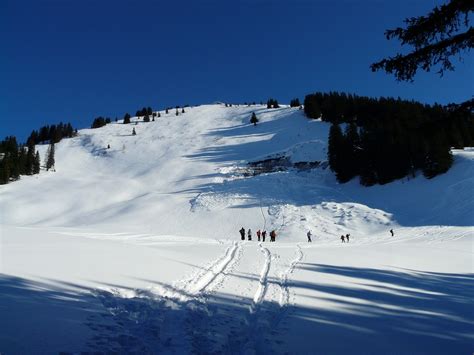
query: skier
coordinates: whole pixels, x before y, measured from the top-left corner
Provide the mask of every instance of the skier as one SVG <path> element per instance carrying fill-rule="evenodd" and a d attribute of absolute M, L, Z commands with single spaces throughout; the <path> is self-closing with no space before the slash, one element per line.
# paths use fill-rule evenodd
<path fill-rule="evenodd" d="M 248 240 L 251 241 L 252 239 L 252 233 L 250 228 L 248 231 Z"/>
<path fill-rule="evenodd" d="M 394 236 L 394 232 L 393 229 L 390 229 L 391 236 L 393 237 Z"/>
<path fill-rule="evenodd" d="M 262 241 L 265 242 L 267 232 L 264 230 L 262 233 Z"/>
<path fill-rule="evenodd" d="M 259 230 L 256 232 L 259 243 L 261 239 L 261 231 Z"/>
<path fill-rule="evenodd" d="M 308 231 L 307 234 L 308 242 L 312 242 L 311 237 L 312 233 L 311 235 L 311 231 Z"/>
<path fill-rule="evenodd" d="M 241 236 L 241 240 L 245 240 L 245 229 L 242 227 L 239 231 L 239 232 Z"/>
<path fill-rule="evenodd" d="M 345 243 L 345 239 L 344 235 L 341 235 L 341 239 L 342 243 Z"/>
<path fill-rule="evenodd" d="M 271 240 L 270 240 L 271 242 L 275 242 L 276 234 L 275 230 L 272 230 L 270 233 Z"/>
<path fill-rule="evenodd" d="M 349 240 L 350 234 L 346 234 L 346 242 L 349 243 Z"/>

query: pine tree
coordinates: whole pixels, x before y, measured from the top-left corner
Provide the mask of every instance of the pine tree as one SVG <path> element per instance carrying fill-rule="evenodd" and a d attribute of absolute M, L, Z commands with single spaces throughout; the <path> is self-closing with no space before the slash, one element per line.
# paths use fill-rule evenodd
<path fill-rule="evenodd" d="M 182 114 L 186 113 L 185 112 L 184 106 L 182 109 Z"/>
<path fill-rule="evenodd" d="M 66 129 L 66 133 L 68 138 L 72 138 L 74 135 L 74 130 L 71 124 L 72 123 L 68 123 Z"/>
<path fill-rule="evenodd" d="M 24 148 L 19 147 L 15 137 L 14 136 L 10 136 L 5 138 L 5 140 L 0 142 L 0 151 L 4 153 L 4 156 L 2 161 L 4 165 L 4 173 L 7 174 L 7 179 L 6 183 L 12 180 L 17 180 L 19 177 L 22 169 L 21 165 L 20 152 Z"/>
<path fill-rule="evenodd" d="M 18 171 L 19 175 L 23 175 L 27 174 L 27 156 L 26 152 L 25 147 L 21 145 L 19 148 L 18 153 L 17 161 L 15 162 L 18 167 Z"/>
<path fill-rule="evenodd" d="M 32 144 L 30 143 L 37 144 L 39 143 L 38 137 L 39 139 L 39 136 L 38 131 L 35 130 L 34 129 L 28 138 L 27 141 L 27 145 Z"/>
<path fill-rule="evenodd" d="M 49 147 L 48 147 L 46 163 L 46 170 L 49 171 L 49 169 L 53 169 L 54 171 L 55 161 L 55 147 L 54 143 L 50 143 Z"/>
<path fill-rule="evenodd" d="M 424 176 L 429 179 L 434 177 L 439 174 L 445 173 L 451 167 L 453 160 L 446 137 L 444 132 L 438 130 L 430 135 L 428 151 L 422 169 Z"/>
<path fill-rule="evenodd" d="M 330 129 L 328 141 L 328 161 L 330 169 L 335 173 L 338 180 L 341 181 L 341 178 L 344 178 L 344 159 L 343 154 L 345 141 L 344 136 L 341 129 L 339 125 L 333 124 Z"/>
<path fill-rule="evenodd" d="M 144 122 L 150 122 L 150 118 L 148 114 L 144 116 Z"/>
<path fill-rule="evenodd" d="M 311 94 L 313 95 L 308 95 L 305 97 L 304 104 L 304 111 L 307 117 L 314 119 L 317 119 L 321 117 L 322 113 L 321 114 L 320 104 L 318 103 L 320 96 L 319 94 Z"/>
<path fill-rule="evenodd" d="M 301 106 L 300 102 L 298 98 L 296 98 L 290 101 L 290 107 L 299 107 Z"/>
<path fill-rule="evenodd" d="M 429 72 L 432 68 L 438 66 L 440 76 L 447 70 L 454 70 L 453 57 L 458 59 L 460 53 L 465 52 L 474 47 L 474 29 L 469 23 L 472 19 L 474 8 L 472 1 L 464 0 L 452 0 L 439 7 L 437 6 L 428 14 L 417 17 L 410 17 L 405 20 L 405 28 L 398 27 L 385 32 L 385 36 L 388 40 L 397 38 L 404 47 L 411 46 L 412 50 L 407 53 L 398 53 L 394 56 L 383 59 L 371 65 L 372 71 L 382 70 L 395 76 L 400 81 L 412 81 L 418 69 Z"/>
<path fill-rule="evenodd" d="M 360 140 L 357 126 L 355 122 L 351 122 L 346 128 L 344 150 L 345 169 L 347 173 L 346 178 L 349 180 L 358 175 L 359 175 L 359 171 L 360 157 L 359 155 L 360 151 Z"/>
<path fill-rule="evenodd" d="M 360 136 L 360 140 L 361 150 L 359 153 L 360 157 L 359 168 L 360 180 L 360 184 L 364 186 L 372 186 L 378 182 L 372 157 L 371 153 L 375 150 L 371 148 L 374 146 L 373 139 L 373 135 L 369 134 L 366 130 L 362 130 Z"/>
<path fill-rule="evenodd" d="M 35 156 L 35 146 L 34 144 L 31 140 L 29 144 L 28 144 L 26 160 L 25 174 L 30 175 L 34 174 Z"/>
<path fill-rule="evenodd" d="M 6 184 L 9 182 L 10 178 L 10 170 L 8 162 L 8 158 L 4 157 L 1 161 L 0 159 L 0 184 Z"/>
<path fill-rule="evenodd" d="M 40 170 L 40 163 L 41 165 L 40 155 L 38 151 L 36 151 L 36 152 L 33 165 L 33 174 L 39 174 Z"/>
<path fill-rule="evenodd" d="M 130 119 L 131 117 L 129 113 L 126 113 L 124 116 L 123 124 L 124 122 L 124 124 L 128 124 L 130 123 Z"/>
<path fill-rule="evenodd" d="M 250 123 L 254 124 L 255 127 L 259 121 L 255 113 L 256 112 L 253 112 L 250 120 Z"/>
<path fill-rule="evenodd" d="M 98 117 L 96 118 L 95 118 L 91 126 L 91 128 L 99 128 L 104 126 L 109 123 L 110 123 L 110 118 Z"/>

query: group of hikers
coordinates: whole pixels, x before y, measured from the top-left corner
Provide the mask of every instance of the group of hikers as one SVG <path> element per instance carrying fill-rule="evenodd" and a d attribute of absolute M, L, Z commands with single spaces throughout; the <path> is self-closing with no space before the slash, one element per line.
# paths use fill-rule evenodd
<path fill-rule="evenodd" d="M 248 229 L 247 234 L 244 228 L 242 227 L 239 231 L 239 232 L 241 236 L 241 240 L 245 240 L 247 235 L 248 242 L 252 240 L 252 233 L 251 229 Z M 266 230 L 261 231 L 259 228 L 256 233 L 258 242 L 259 241 L 261 241 L 265 242 L 267 234 Z M 270 242 L 275 242 L 276 240 L 276 232 L 277 231 L 273 230 L 269 233 L 270 238 Z"/>
<path fill-rule="evenodd" d="M 248 241 L 252 241 L 252 232 L 249 228 L 246 234 L 246 230 L 242 227 L 239 231 L 239 232 L 241 236 L 241 240 L 245 240 L 247 234 L 247 237 Z M 258 241 L 260 242 L 261 241 L 265 242 L 266 238 L 267 232 L 266 230 L 262 231 L 259 229 L 256 233 Z M 349 243 L 350 239 L 350 235 L 349 233 L 345 235 L 341 235 L 340 239 L 341 239 L 342 243 Z M 269 235 L 270 237 L 270 242 L 275 242 L 276 234 L 275 230 L 272 230 Z M 310 230 L 307 232 L 307 236 L 308 242 L 312 242 L 312 238 L 311 240 L 312 234 Z M 390 229 L 391 236 L 394 236 L 394 232 L 393 229 Z"/>
<path fill-rule="evenodd" d="M 345 236 L 343 235 L 341 235 L 341 238 L 340 236 L 342 243 L 348 242 L 346 243 L 349 243 L 350 234 L 346 234 Z"/>

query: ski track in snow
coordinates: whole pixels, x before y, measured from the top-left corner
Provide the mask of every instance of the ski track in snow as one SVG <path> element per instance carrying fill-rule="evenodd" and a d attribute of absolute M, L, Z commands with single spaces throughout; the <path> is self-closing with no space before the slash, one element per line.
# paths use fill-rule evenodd
<path fill-rule="evenodd" d="M 280 289 L 280 299 L 279 303 L 281 308 L 289 306 L 290 301 L 290 292 L 288 284 L 288 280 L 290 276 L 294 271 L 297 265 L 303 258 L 303 252 L 299 244 L 297 244 L 296 256 L 291 262 L 288 268 L 281 274 L 279 283 Z"/>
<path fill-rule="evenodd" d="M 243 328 L 230 332 L 227 343 L 222 345 L 224 347 L 215 353 L 249 354 L 272 353 L 271 339 L 278 331 L 278 327 L 281 320 L 285 317 L 287 308 L 290 303 L 290 290 L 288 284 L 289 278 L 294 271 L 297 265 L 303 258 L 303 253 L 302 249 L 298 244 L 296 247 L 296 256 L 290 261 L 288 266 L 279 274 L 279 278 L 274 280 L 269 276 L 273 273 L 276 274 L 273 261 L 280 260 L 279 256 L 271 253 L 270 250 L 259 243 L 259 248 L 264 258 L 258 280 L 258 284 L 251 303 L 242 323 Z M 269 287 L 274 285 L 278 287 L 279 301 L 274 300 L 275 295 L 269 292 Z"/>
<path fill-rule="evenodd" d="M 154 286 L 147 290 L 123 290 L 119 289 L 103 290 L 96 290 L 95 295 L 101 302 L 108 312 L 104 319 L 98 320 L 92 317 L 88 325 L 93 330 L 100 333 L 94 337 L 95 343 L 88 344 L 95 349 L 100 349 L 107 352 L 152 354 L 159 353 L 194 353 L 202 351 L 202 344 L 196 338 L 194 330 L 200 317 L 205 316 L 208 312 L 205 299 L 205 294 L 217 289 L 238 261 L 242 253 L 242 247 L 240 243 L 235 242 L 227 248 L 222 256 L 218 258 L 197 275 L 194 281 L 186 280 L 179 282 L 183 287 Z M 104 324 L 112 321 L 116 324 Z"/>
<path fill-rule="evenodd" d="M 215 309 L 209 305 L 209 299 L 213 293 L 221 286 L 228 276 L 238 264 L 242 256 L 243 252 L 242 243 L 234 242 L 233 246 L 220 261 L 216 262 L 215 265 L 225 264 L 211 281 L 201 291 L 201 297 L 190 302 L 192 312 L 187 312 L 185 322 L 186 331 L 190 339 L 188 341 L 190 348 L 189 352 L 195 354 L 207 354 L 214 353 L 213 349 L 216 341 L 210 336 L 209 332 L 203 331 L 209 324 L 212 320 Z M 202 292 L 205 288 L 206 292 Z"/>
<path fill-rule="evenodd" d="M 256 292 L 253 298 L 253 301 L 250 308 L 250 313 L 252 314 L 257 312 L 258 308 L 265 296 L 266 291 L 268 283 L 267 284 L 268 275 L 270 270 L 271 262 L 271 252 L 260 243 L 259 242 L 259 247 L 265 258 L 263 266 L 260 275 L 259 284 Z"/>
<path fill-rule="evenodd" d="M 213 284 L 219 276 L 223 274 L 226 269 L 236 257 L 238 249 L 240 248 L 240 244 L 234 241 L 233 245 L 228 248 L 223 256 L 215 261 L 197 280 L 189 284 L 185 287 L 183 291 L 188 294 L 193 295 L 198 295 L 206 291 L 206 289 L 212 289 Z"/>
<path fill-rule="evenodd" d="M 268 276 L 270 271 L 272 256 L 268 248 L 263 247 L 262 243 L 259 243 L 260 250 L 264 256 L 264 262 L 261 270 L 258 287 L 249 310 L 249 314 L 247 324 L 247 336 L 246 334 L 247 341 L 245 341 L 241 350 L 244 354 L 262 353 L 262 335 L 265 334 L 259 321 L 261 305 L 265 297 L 268 286 Z"/>

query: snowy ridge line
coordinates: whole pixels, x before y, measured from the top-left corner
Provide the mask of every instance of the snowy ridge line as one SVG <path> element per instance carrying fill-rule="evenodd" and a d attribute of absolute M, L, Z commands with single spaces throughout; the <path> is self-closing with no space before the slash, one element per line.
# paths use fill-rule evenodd
<path fill-rule="evenodd" d="M 234 259 L 237 253 L 239 246 L 238 242 L 233 242 L 232 246 L 228 247 L 224 255 L 213 263 L 207 269 L 197 280 L 185 286 L 183 291 L 189 294 L 193 295 L 197 295 L 205 291 L 213 282 L 227 267 Z"/>
<path fill-rule="evenodd" d="M 290 293 L 288 285 L 288 281 L 289 277 L 294 271 L 298 263 L 302 260 L 304 255 L 301 247 L 298 243 L 297 246 L 296 256 L 291 262 L 287 270 L 281 274 L 279 286 L 280 286 L 280 298 L 279 303 L 280 307 L 285 307 L 289 305 L 290 299 Z"/>
<path fill-rule="evenodd" d="M 263 253 L 265 258 L 263 267 L 260 274 L 259 283 L 257 290 L 253 298 L 252 303 L 250 307 L 250 315 L 256 312 L 259 304 L 261 304 L 265 295 L 267 287 L 268 281 L 267 281 L 270 268 L 271 264 L 271 253 L 267 248 L 263 247 L 261 243 L 259 243 L 259 247 L 261 252 Z"/>

